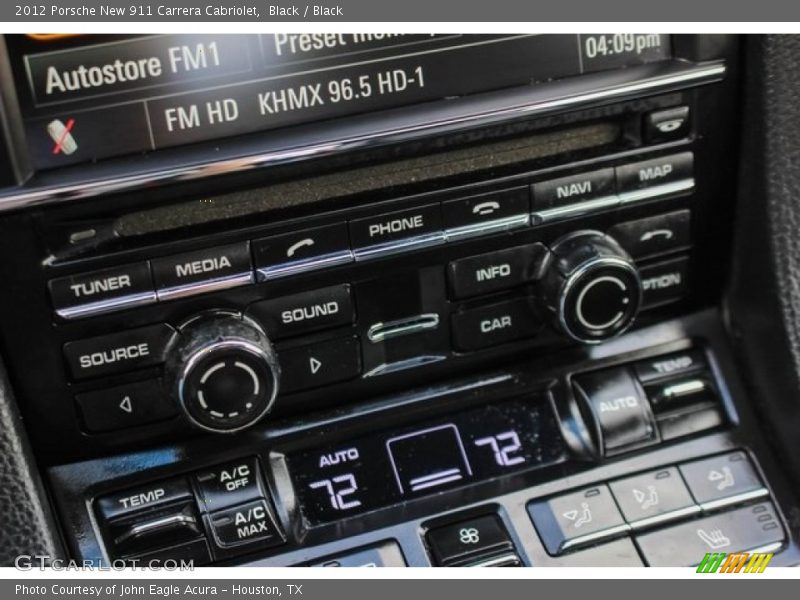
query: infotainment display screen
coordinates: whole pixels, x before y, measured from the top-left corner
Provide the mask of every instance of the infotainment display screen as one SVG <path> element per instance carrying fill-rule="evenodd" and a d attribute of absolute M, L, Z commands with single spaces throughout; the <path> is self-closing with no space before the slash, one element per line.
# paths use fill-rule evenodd
<path fill-rule="evenodd" d="M 661 60 L 671 57 L 669 36 L 653 34 L 579 35 L 474 35 L 366 34 L 172 35 L 99 37 L 77 36 L 48 43 L 24 36 L 8 36 L 34 168 L 42 169 L 138 153 L 408 105 L 533 84 L 595 71 Z"/>

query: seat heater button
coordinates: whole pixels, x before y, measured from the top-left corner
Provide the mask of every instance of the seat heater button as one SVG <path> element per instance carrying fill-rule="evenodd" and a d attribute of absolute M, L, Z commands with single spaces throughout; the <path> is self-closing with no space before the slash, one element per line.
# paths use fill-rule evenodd
<path fill-rule="evenodd" d="M 575 547 L 592 544 L 604 539 L 623 535 L 631 529 L 625 522 L 607 486 L 601 485 L 529 504 L 528 509 L 537 531 L 549 554 L 556 555 Z"/>
<path fill-rule="evenodd" d="M 277 339 L 352 324 L 355 320 L 355 310 L 352 297 L 351 286 L 347 284 L 341 284 L 315 290 L 257 302 L 248 308 L 248 312 L 263 324 L 272 338 Z"/>
<path fill-rule="evenodd" d="M 767 491 L 745 453 L 741 451 L 683 464 L 679 467 L 696 501 L 705 509 L 709 509 L 743 500 L 767 495 Z"/>
<path fill-rule="evenodd" d="M 636 537 L 636 541 L 645 559 L 649 566 L 658 567 L 696 566 L 702 562 L 706 554 L 722 552 L 727 553 L 757 551 L 771 552 L 776 550 L 784 543 L 785 537 L 783 528 L 771 502 L 764 502 L 759 504 L 726 512 Z"/>
<path fill-rule="evenodd" d="M 79 318 L 92 315 L 155 302 L 156 298 L 148 263 L 143 262 L 51 280 L 48 285 L 53 306 L 60 317 L 67 319 Z"/>
<path fill-rule="evenodd" d="M 609 485 L 626 521 L 636 527 L 645 527 L 668 519 L 679 518 L 701 511 L 694 502 L 676 467 L 670 467 L 611 482 Z"/>
<path fill-rule="evenodd" d="M 651 408 L 641 389 L 627 368 L 608 369 L 581 376 L 575 378 L 574 384 L 577 395 L 585 402 L 593 414 L 602 434 L 604 452 L 617 451 L 635 445 L 656 441 L 657 436 Z"/>
<path fill-rule="evenodd" d="M 63 349 L 65 357 L 73 378 L 78 379 L 111 375 L 160 364 L 164 361 L 166 349 L 175 332 L 173 328 L 166 324 L 158 324 L 107 335 L 66 343 Z"/>

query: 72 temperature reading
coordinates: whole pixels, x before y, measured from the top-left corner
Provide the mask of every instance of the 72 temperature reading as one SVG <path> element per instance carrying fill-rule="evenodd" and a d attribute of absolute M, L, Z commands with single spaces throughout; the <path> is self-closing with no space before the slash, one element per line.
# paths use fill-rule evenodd
<path fill-rule="evenodd" d="M 330 504 L 334 510 L 345 510 L 358 507 L 362 504 L 358 499 L 347 499 L 345 498 L 358 491 L 358 485 L 353 474 L 348 473 L 327 479 L 316 481 L 309 484 L 310 489 L 325 489 L 329 497 Z"/>
<path fill-rule="evenodd" d="M 513 429 L 505 432 L 494 435 L 476 439 L 474 443 L 477 447 L 487 446 L 492 450 L 496 464 L 502 467 L 507 467 L 517 465 L 525 462 L 525 458 L 515 454 L 521 450 L 521 443 L 518 435 Z"/>

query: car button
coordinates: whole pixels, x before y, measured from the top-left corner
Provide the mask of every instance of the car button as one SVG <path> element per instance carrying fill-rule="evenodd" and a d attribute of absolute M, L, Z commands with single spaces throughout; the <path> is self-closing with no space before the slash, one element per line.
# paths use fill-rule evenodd
<path fill-rule="evenodd" d="M 640 268 L 640 277 L 642 285 L 642 308 L 651 308 L 679 300 L 685 295 L 688 289 L 689 261 L 687 256 Z"/>
<path fill-rule="evenodd" d="M 264 486 L 261 477 L 258 458 L 252 457 L 219 465 L 197 472 L 194 476 L 200 491 L 200 496 L 206 511 L 211 512 L 259 498 L 265 495 Z"/>
<path fill-rule="evenodd" d="M 225 246 L 215 247 L 152 260 L 152 265 L 157 294 L 160 301 L 183 297 L 201 293 L 211 292 L 248 284 L 254 281 L 250 256 L 249 242 L 242 242 Z"/>
<path fill-rule="evenodd" d="M 677 192 L 689 190 L 694 187 L 693 170 L 693 156 L 690 151 L 678 154 L 660 157 L 617 167 L 616 172 L 617 185 L 621 201 L 625 203 Z"/>
<path fill-rule="evenodd" d="M 530 222 L 529 188 L 523 187 L 444 202 L 442 206 L 447 240 L 453 240 L 505 231 L 527 226 Z"/>
<path fill-rule="evenodd" d="M 679 467 L 696 501 L 706 510 L 721 506 L 767 495 L 767 491 L 745 453 L 741 451 L 683 464 Z"/>
<path fill-rule="evenodd" d="M 603 539 L 618 536 L 627 532 L 630 528 L 621 515 L 607 486 L 601 485 L 530 504 L 528 509 L 537 531 L 549 554 L 557 555 L 569 549 L 584 545 L 595 543 Z"/>
<path fill-rule="evenodd" d="M 178 413 L 175 404 L 164 393 L 160 380 L 148 380 L 129 383 L 105 389 L 80 393 L 75 396 L 87 431 L 93 433 L 101 433 L 158 422 L 174 417 Z"/>
<path fill-rule="evenodd" d="M 309 565 L 315 567 L 403 567 L 407 566 L 399 546 L 396 542 L 386 542 L 376 546 L 362 549 L 322 559 Z"/>
<path fill-rule="evenodd" d="M 97 508 L 105 520 L 110 520 L 134 512 L 192 497 L 192 492 L 188 482 L 183 476 L 156 482 L 143 486 L 104 496 L 98 499 Z"/>
<path fill-rule="evenodd" d="M 488 515 L 463 521 L 431 530 L 426 537 L 434 558 L 435 563 L 440 566 L 463 566 L 476 560 L 515 550 L 507 531 L 497 515 Z"/>
<path fill-rule="evenodd" d="M 275 521 L 270 508 L 266 500 L 260 499 L 245 504 L 215 512 L 208 516 L 208 521 L 216 543 L 215 556 L 220 558 L 237 553 L 237 547 L 258 543 L 259 547 L 270 547 L 284 543 L 284 537 Z"/>
<path fill-rule="evenodd" d="M 344 264 L 354 261 L 353 254 L 350 248 L 348 231 L 346 222 L 257 240 L 252 242 L 259 281 L 268 280 L 326 267 Z"/>
<path fill-rule="evenodd" d="M 772 503 L 764 502 L 759 504 L 726 512 L 636 537 L 636 541 L 646 561 L 650 566 L 663 567 L 694 566 L 700 564 L 708 553 L 727 552 L 747 552 L 756 550 L 767 552 L 778 549 L 786 538 Z"/>
<path fill-rule="evenodd" d="M 697 513 L 701 510 L 694 502 L 676 467 L 670 467 L 611 482 L 609 486 L 626 521 L 636 529 Z"/>
<path fill-rule="evenodd" d="M 65 343 L 63 351 L 73 377 L 77 379 L 110 375 L 161 364 L 165 358 L 165 351 L 174 334 L 174 329 L 166 324 L 158 324 L 82 340 Z"/>
<path fill-rule="evenodd" d="M 416 208 L 354 220 L 349 223 L 350 235 L 356 260 L 363 260 L 392 253 L 409 251 L 422 247 L 443 243 L 445 239 L 442 227 L 441 209 L 439 203 Z"/>
<path fill-rule="evenodd" d="M 464 351 L 471 351 L 536 335 L 541 327 L 541 322 L 536 313 L 531 300 L 526 297 L 513 300 L 501 302 L 472 309 L 464 310 L 452 315 L 452 328 L 453 344 L 456 349 Z"/>
<path fill-rule="evenodd" d="M 690 113 L 688 105 L 659 110 L 651 112 L 645 118 L 645 136 L 648 143 L 652 144 L 665 142 L 683 138 L 689 134 L 690 130 Z"/>
<path fill-rule="evenodd" d="M 48 285 L 53 306 L 58 316 L 65 319 L 74 319 L 155 302 L 156 298 L 148 263 L 143 262 L 50 280 Z"/>
<path fill-rule="evenodd" d="M 613 453 L 631 446 L 657 441 L 657 437 L 652 412 L 643 392 L 627 368 L 622 367 L 595 372 L 575 378 L 574 383 L 577 395 L 582 398 L 593 414 L 602 437 L 603 448 L 606 454 Z"/>
<path fill-rule="evenodd" d="M 341 284 L 315 290 L 257 302 L 249 307 L 248 311 L 263 323 L 268 332 L 273 338 L 277 339 L 350 324 L 356 320 L 350 284 Z"/>
<path fill-rule="evenodd" d="M 687 350 L 666 355 L 662 355 L 635 363 L 634 367 L 637 377 L 644 385 L 660 379 L 678 377 L 704 370 L 707 366 L 704 356 L 699 350 Z"/>
<path fill-rule="evenodd" d="M 533 209 L 536 213 L 569 205 L 576 204 L 604 197 L 613 197 L 615 193 L 615 184 L 614 171 L 611 167 L 586 173 L 582 173 L 547 181 L 532 184 L 533 196 Z"/>
<path fill-rule="evenodd" d="M 288 393 L 354 378 L 361 374 L 361 357 L 359 339 L 351 336 L 280 351 L 279 355 L 282 377 L 281 392 Z"/>
<path fill-rule="evenodd" d="M 500 291 L 540 279 L 547 250 L 541 243 L 535 243 L 469 257 L 450 262 L 448 266 L 448 278 L 452 297 L 459 299 Z"/>
<path fill-rule="evenodd" d="M 612 237 L 635 259 L 646 257 L 686 248 L 690 243 L 690 220 L 691 216 L 688 209 L 618 224 L 607 232 Z"/>

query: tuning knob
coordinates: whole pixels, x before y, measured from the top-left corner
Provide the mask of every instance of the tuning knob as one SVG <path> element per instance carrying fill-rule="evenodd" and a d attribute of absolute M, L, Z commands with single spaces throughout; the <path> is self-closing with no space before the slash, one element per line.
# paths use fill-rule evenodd
<path fill-rule="evenodd" d="M 638 272 L 631 258 L 613 238 L 596 231 L 579 231 L 558 239 L 551 248 L 550 262 L 542 283 L 545 306 L 552 315 L 556 327 L 574 340 L 586 343 L 598 343 L 622 333 L 633 323 L 640 307 L 642 289 Z"/>
<path fill-rule="evenodd" d="M 193 425 L 207 431 L 226 433 L 236 432 L 253 425 L 269 412 L 277 394 L 280 372 L 277 357 L 265 332 L 257 323 L 238 313 L 215 311 L 196 316 L 179 327 L 179 334 L 170 352 L 166 367 L 166 381 L 169 393 L 174 396 L 185 415 Z"/>

